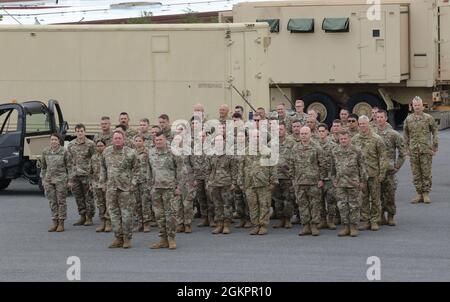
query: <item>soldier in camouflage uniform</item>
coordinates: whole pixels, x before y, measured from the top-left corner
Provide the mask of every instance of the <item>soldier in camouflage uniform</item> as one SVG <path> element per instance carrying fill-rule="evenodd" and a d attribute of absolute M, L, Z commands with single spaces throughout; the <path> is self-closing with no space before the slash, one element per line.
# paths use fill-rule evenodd
<path fill-rule="evenodd" d="M 357 226 L 360 219 L 360 194 L 367 180 L 367 176 L 363 156 L 361 150 L 350 144 L 350 137 L 347 131 L 343 131 L 339 134 L 340 140 L 340 144 L 335 147 L 332 151 L 331 176 L 333 180 L 333 184 L 335 188 L 335 193 L 342 222 L 344 226 L 342 230 L 338 232 L 338 236 L 350 236 L 354 237 L 358 236 L 358 231 Z"/>
<path fill-rule="evenodd" d="M 319 124 L 318 132 L 320 138 L 317 142 L 322 150 L 325 162 L 326 172 L 326 178 L 324 178 L 324 185 L 322 189 L 321 217 L 321 222 L 319 226 L 319 229 L 327 227 L 332 230 L 336 229 L 335 221 L 337 210 L 338 212 L 337 206 L 334 187 L 332 183 L 331 174 L 331 161 L 332 151 L 337 145 L 333 140 L 328 137 L 328 129 L 327 125 L 323 124 Z"/>
<path fill-rule="evenodd" d="M 169 143 L 169 145 L 173 138 L 173 134 L 171 128 L 169 117 L 167 114 L 161 114 L 158 118 L 158 120 L 159 126 L 164 135 Z"/>
<path fill-rule="evenodd" d="M 179 164 L 179 159 L 171 151 L 167 143 L 167 139 L 162 131 L 155 135 L 155 147 L 149 155 L 150 173 L 149 177 L 152 189 L 151 192 L 153 206 L 158 224 L 160 241 L 150 246 L 153 249 L 167 248 L 172 249 L 176 249 L 176 240 L 175 242 L 177 219 L 176 215 L 177 203 L 177 199 L 181 195 L 180 180 L 177 174 Z"/>
<path fill-rule="evenodd" d="M 348 131 L 350 136 L 353 137 L 359 133 L 359 127 L 358 122 L 359 116 L 356 114 L 353 113 L 349 115 L 348 122 Z"/>
<path fill-rule="evenodd" d="M 278 116 L 277 118 L 279 123 L 282 122 L 289 125 L 290 123 L 290 118 L 287 114 L 286 108 L 284 103 L 279 103 L 276 107 L 276 109 Z"/>
<path fill-rule="evenodd" d="M 291 136 L 287 135 L 286 130 L 286 125 L 283 123 L 279 123 L 279 157 L 277 165 L 277 171 L 278 183 L 275 187 L 273 194 L 273 197 L 275 210 L 280 216 L 280 222 L 272 227 L 275 228 L 292 228 L 291 219 L 295 207 L 295 193 L 292 181 L 292 176 L 288 162 L 288 157 L 294 145 L 294 141 Z"/>
<path fill-rule="evenodd" d="M 62 138 L 57 134 L 52 134 L 50 138 L 50 146 L 43 150 L 41 161 L 41 172 L 40 176 L 42 180 L 45 191 L 45 194 L 49 201 L 49 204 L 52 215 L 53 226 L 49 228 L 48 232 L 60 232 L 64 231 L 64 222 L 67 217 L 66 211 L 67 211 L 66 197 L 67 191 L 67 184 L 69 175 L 72 171 L 71 166 L 71 161 L 67 152 L 60 144 Z"/>
<path fill-rule="evenodd" d="M 106 147 L 106 142 L 101 139 L 96 141 L 96 153 L 91 157 L 90 166 L 90 186 L 93 193 L 94 199 L 96 204 L 99 211 L 99 217 L 101 220 L 101 224 L 96 230 L 96 232 L 111 232 L 112 228 L 109 214 L 107 210 L 106 199 L 106 193 L 105 195 L 106 188 L 101 186 L 100 179 L 101 166 L 103 158 L 103 152 Z"/>
<path fill-rule="evenodd" d="M 133 213 L 135 205 L 135 201 L 134 194 L 137 188 L 139 173 L 140 175 L 138 158 L 136 151 L 124 145 L 124 134 L 120 131 L 115 131 L 113 135 L 113 145 L 106 148 L 103 154 L 101 169 L 100 183 L 106 188 L 106 194 L 107 206 L 110 216 L 114 233 L 115 239 L 108 248 L 131 248 L 132 235 Z"/>
<path fill-rule="evenodd" d="M 215 219 L 216 227 L 211 233 L 216 234 L 222 233 L 225 234 L 230 234 L 230 224 L 232 220 L 233 206 L 233 192 L 236 186 L 237 170 L 237 164 L 232 155 L 226 155 L 224 147 L 224 138 L 220 134 L 214 137 L 214 142 L 216 154 L 208 156 L 208 189 L 212 200 L 215 206 Z"/>
<path fill-rule="evenodd" d="M 290 116 L 288 124 L 286 124 L 286 127 L 287 133 L 292 133 L 292 122 L 296 121 L 300 121 L 301 125 L 304 126 L 306 125 L 308 114 L 304 113 L 304 110 L 305 106 L 303 100 L 296 100 L 295 105 L 295 109 L 296 111 L 294 115 Z"/>
<path fill-rule="evenodd" d="M 363 190 L 361 205 L 361 218 L 362 224 L 359 230 L 366 230 L 371 229 L 373 232 L 379 230 L 378 222 L 381 214 L 380 188 L 380 184 L 384 181 L 388 162 L 385 145 L 381 137 L 379 136 L 370 129 L 368 116 L 362 115 L 359 120 L 360 133 L 352 138 L 351 143 L 362 151 L 366 167 L 368 178 L 366 185 Z"/>
<path fill-rule="evenodd" d="M 126 126 L 122 124 L 115 125 L 114 132 L 118 131 L 122 132 L 125 136 L 124 145 L 130 148 L 134 148 L 134 144 L 133 137 L 127 136 L 126 131 Z"/>
<path fill-rule="evenodd" d="M 310 128 L 311 134 L 311 140 L 315 143 L 317 143 L 319 139 L 320 140 L 317 129 L 318 123 L 316 118 L 313 117 L 315 116 L 308 116 L 306 124 L 306 126 Z"/>
<path fill-rule="evenodd" d="M 346 108 L 342 108 L 339 115 L 340 117 L 342 129 L 347 130 L 348 130 L 348 120 L 350 113 L 348 109 Z"/>
<path fill-rule="evenodd" d="M 141 118 L 139 124 L 139 130 L 138 135 L 142 136 L 145 140 L 146 142 L 152 140 L 152 134 L 149 127 L 150 123 L 149 119 L 145 118 Z"/>
<path fill-rule="evenodd" d="M 293 121 L 292 124 L 292 134 L 291 136 L 294 142 L 294 144 L 299 143 L 300 143 L 301 139 L 300 134 L 301 128 L 303 127 L 300 121 Z M 296 201 L 295 201 L 293 213 L 295 214 L 295 218 L 293 219 L 292 224 L 299 224 L 301 223 L 300 218 L 299 208 Z M 294 189 L 294 194 L 295 192 L 295 187 Z"/>
<path fill-rule="evenodd" d="M 223 104 L 219 106 L 219 122 L 222 124 L 226 124 L 227 121 L 230 120 L 229 115 L 229 108 L 227 104 Z"/>
<path fill-rule="evenodd" d="M 135 216 L 137 219 L 137 223 L 133 231 L 136 232 L 143 232 L 145 233 L 150 232 L 150 220 L 151 206 L 149 184 L 149 156 L 148 149 L 144 147 L 145 142 L 145 138 L 141 135 L 137 135 L 134 139 L 134 146 L 138 157 L 139 165 L 139 170 L 140 172 L 137 178 L 137 185 L 135 193 Z"/>
<path fill-rule="evenodd" d="M 342 128 L 342 124 L 341 120 L 337 119 L 335 119 L 334 121 L 333 119 L 331 130 L 331 135 L 330 139 L 337 144 L 339 144 L 339 135 L 344 129 Z"/>
<path fill-rule="evenodd" d="M 396 173 L 400 170 L 405 160 L 406 152 L 402 136 L 389 125 L 387 111 L 380 109 L 376 114 L 376 118 L 378 122 L 378 126 L 376 129 L 377 134 L 382 138 L 386 146 L 388 161 L 388 167 L 384 181 L 380 184 L 382 189 L 381 194 L 381 202 L 382 206 L 380 224 L 387 224 L 391 226 L 395 226 L 394 217 L 396 213 L 395 196 L 397 185 Z M 386 211 L 388 214 L 388 219 L 386 222 L 385 213 Z"/>
<path fill-rule="evenodd" d="M 303 227 L 299 234 L 300 236 L 312 234 L 314 236 L 318 236 L 320 233 L 317 226 L 320 222 L 321 198 L 321 189 L 323 186 L 323 181 L 326 177 L 326 170 L 325 161 L 323 157 L 322 151 L 319 146 L 311 141 L 311 131 L 309 127 L 305 126 L 301 128 L 301 141 L 295 145 L 291 152 L 289 160 L 289 165 L 292 169 L 293 183 L 295 190 L 296 199 L 300 214 Z"/>
<path fill-rule="evenodd" d="M 72 167 L 73 171 L 69 180 L 69 185 L 75 198 L 80 218 L 73 226 L 85 225 L 87 226 L 93 224 L 92 219 L 95 214 L 95 206 L 92 192 L 89 187 L 90 177 L 89 173 L 90 169 L 90 160 L 95 151 L 95 144 L 85 136 L 85 126 L 82 124 L 77 124 L 75 127 L 77 138 L 71 141 L 68 145 L 67 149 L 72 161 Z"/>
<path fill-rule="evenodd" d="M 410 161 L 413 178 L 413 183 L 417 192 L 417 196 L 412 199 L 412 203 L 416 203 L 421 202 L 430 203 L 431 201 L 429 194 L 432 184 L 432 157 L 438 152 L 438 145 L 437 126 L 432 116 L 423 112 L 423 100 L 419 97 L 415 97 L 412 102 L 414 113 L 407 117 L 404 124 L 404 136 L 407 153 L 410 157 Z"/>
<path fill-rule="evenodd" d="M 372 113 L 369 124 L 372 130 L 376 131 L 377 127 L 378 129 L 377 114 L 380 110 L 377 106 L 373 106 L 371 112 L 372 110 Z"/>
<path fill-rule="evenodd" d="M 119 123 L 124 126 L 125 126 L 125 134 L 127 139 L 131 140 L 132 145 L 133 143 L 133 139 L 138 133 L 139 132 L 135 129 L 132 129 L 129 125 L 130 119 L 128 113 L 124 112 L 121 112 L 119 116 Z"/>
<path fill-rule="evenodd" d="M 112 145 L 112 139 L 111 122 L 109 117 L 107 116 L 102 116 L 100 126 L 102 131 L 101 132 L 96 134 L 94 137 L 93 141 L 96 142 L 102 139 L 105 143 L 107 147 L 108 146 Z"/>

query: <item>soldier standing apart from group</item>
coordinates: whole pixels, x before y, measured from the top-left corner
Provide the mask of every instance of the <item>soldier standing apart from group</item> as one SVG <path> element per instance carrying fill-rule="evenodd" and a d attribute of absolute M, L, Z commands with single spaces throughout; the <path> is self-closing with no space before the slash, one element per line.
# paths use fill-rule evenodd
<path fill-rule="evenodd" d="M 379 227 L 378 223 L 381 216 L 380 185 L 384 180 L 386 174 L 387 162 L 386 148 L 382 138 L 372 131 L 369 125 L 369 118 L 363 114 L 359 119 L 360 133 L 352 138 L 351 143 L 362 151 L 367 170 L 368 179 L 363 191 L 361 205 L 361 218 L 362 224 L 359 230 L 367 230 L 378 231 Z"/>
<path fill-rule="evenodd" d="M 112 143 L 112 134 L 110 117 L 106 116 L 102 116 L 100 124 L 101 132 L 96 134 L 94 137 L 93 141 L 96 142 L 99 140 L 103 140 L 105 142 L 106 146 L 110 146 Z"/>
<path fill-rule="evenodd" d="M 91 157 L 90 166 L 90 186 L 93 193 L 94 200 L 97 205 L 99 212 L 99 217 L 101 220 L 101 224 L 97 229 L 96 227 L 96 232 L 111 232 L 112 228 L 109 214 L 107 210 L 106 199 L 106 194 L 105 189 L 100 181 L 101 167 L 103 158 L 103 154 L 104 150 L 107 146 L 104 140 L 100 139 L 95 142 L 96 149 L 96 153 Z"/>
<path fill-rule="evenodd" d="M 181 194 L 181 189 L 179 186 L 180 180 L 177 173 L 179 162 L 177 158 L 171 151 L 167 143 L 167 138 L 163 132 L 158 132 L 155 137 L 155 147 L 149 155 L 150 171 L 150 175 L 151 195 L 153 206 L 159 229 L 159 233 L 160 241 L 150 246 L 153 249 L 167 248 L 172 249 L 176 249 L 176 240 L 175 242 L 177 220 L 176 213 L 177 199 Z"/>
<path fill-rule="evenodd" d="M 75 126 L 76 138 L 69 143 L 67 149 L 72 160 L 72 170 L 73 168 L 72 176 L 69 180 L 69 185 L 75 198 L 75 199 L 80 217 L 80 219 L 72 225 L 77 226 L 83 225 L 87 226 L 93 224 L 92 219 L 95 213 L 95 208 L 92 191 L 90 189 L 90 177 L 89 173 L 90 169 L 90 160 L 95 152 L 95 144 L 85 136 L 85 127 L 82 123 Z"/>
<path fill-rule="evenodd" d="M 272 227 L 275 228 L 285 228 L 289 229 L 292 228 L 291 219 L 295 205 L 295 194 L 292 182 L 292 176 L 288 162 L 288 158 L 294 146 L 294 142 L 291 136 L 287 135 L 286 124 L 282 122 L 279 125 L 279 156 L 277 165 L 278 183 L 275 187 L 273 194 L 275 212 L 277 212 L 280 217 L 280 222 Z"/>
<path fill-rule="evenodd" d="M 311 131 L 309 127 L 303 126 L 300 131 L 301 141 L 295 145 L 290 156 L 290 162 L 289 166 L 292 168 L 293 180 L 297 204 L 299 208 L 300 216 L 303 227 L 299 234 L 300 236 L 312 234 L 314 237 L 319 235 L 318 225 L 320 222 L 321 200 L 321 189 L 325 183 L 323 181 L 326 177 L 326 173 L 325 162 L 320 147 L 311 141 Z"/>
<path fill-rule="evenodd" d="M 135 205 L 135 199 L 134 194 L 137 188 L 139 173 L 140 175 L 138 157 L 135 150 L 124 145 L 125 139 L 125 135 L 120 131 L 115 131 L 113 135 L 113 145 L 106 148 L 103 153 L 103 158 L 101 168 L 100 182 L 105 189 L 106 186 L 106 194 L 107 206 L 110 216 L 114 233 L 115 239 L 108 248 L 130 248 L 132 239 L 133 214 Z"/>
<path fill-rule="evenodd" d="M 137 178 L 137 181 L 135 193 L 135 216 L 137 219 L 137 223 L 133 231 L 136 232 L 143 232 L 145 233 L 150 232 L 151 206 L 149 184 L 149 178 L 148 180 L 149 172 L 149 155 L 148 150 L 145 146 L 145 139 L 141 134 L 134 136 L 134 148 L 137 154 L 139 165 L 139 174 Z"/>
<path fill-rule="evenodd" d="M 50 136 L 50 146 L 43 150 L 41 161 L 41 172 L 40 176 L 42 180 L 46 196 L 49 200 L 49 204 L 52 216 L 53 225 L 47 230 L 50 232 L 60 232 L 64 231 L 64 222 L 67 217 L 67 208 L 66 199 L 68 178 L 71 172 L 71 161 L 68 153 L 61 144 L 61 136 L 55 133 Z"/>
<path fill-rule="evenodd" d="M 424 108 L 422 99 L 419 97 L 415 97 L 412 102 L 414 113 L 409 115 L 406 119 L 404 125 L 404 135 L 406 151 L 410 157 L 410 161 L 413 178 L 413 183 L 415 187 L 417 194 L 410 202 L 415 203 L 423 202 L 426 203 L 432 203 L 429 194 L 432 184 L 432 157 L 438 152 L 438 138 L 437 134 L 438 128 L 432 116 L 423 112 Z"/>
<path fill-rule="evenodd" d="M 354 237 L 358 236 L 358 231 L 357 226 L 360 219 L 360 194 L 367 181 L 367 176 L 363 156 L 361 150 L 350 144 L 350 137 L 347 131 L 343 130 L 339 135 L 339 144 L 332 151 L 331 175 L 335 189 L 335 194 L 339 210 L 342 223 L 344 225 L 343 229 L 338 232 L 338 236 L 350 236 Z"/>
<path fill-rule="evenodd" d="M 387 111 L 380 109 L 376 114 L 376 118 L 378 125 L 376 129 L 377 133 L 383 140 L 385 144 L 388 161 L 388 166 L 385 179 L 381 184 L 382 191 L 381 192 L 381 203 L 382 207 L 381 212 L 381 224 L 387 224 L 391 226 L 395 226 L 394 217 L 396 213 L 395 196 L 397 185 L 396 175 L 404 163 L 406 154 L 404 143 L 402 136 L 389 125 Z M 388 217 L 387 222 L 384 214 L 387 212 Z"/>

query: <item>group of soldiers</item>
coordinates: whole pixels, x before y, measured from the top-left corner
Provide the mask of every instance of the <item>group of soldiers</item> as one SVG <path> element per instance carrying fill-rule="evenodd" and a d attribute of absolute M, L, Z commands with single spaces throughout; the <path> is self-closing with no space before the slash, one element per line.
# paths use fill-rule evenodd
<path fill-rule="evenodd" d="M 350 114 L 347 109 L 340 109 L 340 119 L 334 120 L 330 130 L 326 124 L 319 123 L 317 113 L 312 109 L 305 113 L 303 100 L 295 101 L 295 115 L 288 115 L 284 104 L 276 105 L 277 117 L 268 117 L 263 107 L 257 109 L 248 128 L 244 127 L 244 109 L 237 105 L 231 119 L 228 105 L 220 105 L 218 123 L 213 127 L 201 127 L 197 133 L 187 131 L 188 126 L 205 125 L 207 121 L 203 106 L 197 103 L 189 125 L 181 123 L 172 128 L 167 114 L 159 115 L 158 125 L 151 126 L 147 118 L 140 119 L 138 130 L 130 128 L 128 113 L 122 112 L 119 117 L 119 124 L 112 130 L 110 117 L 101 117 L 101 131 L 91 140 L 86 137 L 84 124 L 75 125 L 76 138 L 63 148 L 59 134 L 52 134 L 49 147 L 44 150 L 41 160 L 41 176 L 52 214 L 53 223 L 49 231 L 63 232 L 66 218 L 66 193 L 69 186 L 75 198 L 80 218 L 74 225 L 92 226 L 96 203 L 101 223 L 96 232 L 114 232 L 114 239 L 109 248 L 131 248 L 133 231 L 149 232 L 152 223 L 157 222 L 160 240 L 149 247 L 154 249 L 165 248 L 176 249 L 175 233 L 191 233 L 195 206 L 202 219 L 199 227 L 213 227 L 212 234 L 230 234 L 233 219 L 241 218 L 235 228 L 251 228 L 250 235 L 267 235 L 271 216 L 280 220 L 273 228 L 292 228 L 292 223 L 301 223 L 300 236 L 309 235 L 318 236 L 321 229 L 336 229 L 338 224 L 344 225 L 337 235 L 357 237 L 360 230 L 379 231 L 380 224 L 394 226 L 395 207 L 396 175 L 409 154 L 416 194 L 411 203 L 430 203 L 432 157 L 438 150 L 437 128 L 432 117 L 425 113 L 422 100 L 417 97 L 412 100 L 413 113 L 406 118 L 403 137 L 389 125 L 387 111 L 376 108 L 372 108 L 372 118 Z M 181 150 L 192 145 L 192 140 L 186 140 L 187 135 L 197 138 L 203 145 L 209 139 L 216 152 L 207 153 L 200 143 L 200 153 L 174 152 L 174 146 Z M 272 156 L 264 151 L 264 144 L 249 144 L 266 136 L 279 155 L 275 164 L 262 164 Z M 234 154 L 224 152 L 229 138 L 225 129 L 233 129 Z M 263 126 L 265 120 L 270 127 L 276 127 L 278 140 L 272 139 Z M 233 127 L 226 127 L 226 123 L 232 123 Z"/>

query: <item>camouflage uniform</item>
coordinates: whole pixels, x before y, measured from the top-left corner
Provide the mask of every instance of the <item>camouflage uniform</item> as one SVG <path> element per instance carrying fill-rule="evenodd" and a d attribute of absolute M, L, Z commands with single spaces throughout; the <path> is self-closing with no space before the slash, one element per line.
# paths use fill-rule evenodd
<path fill-rule="evenodd" d="M 133 141 L 134 137 L 138 134 L 138 130 L 134 129 L 130 127 L 128 127 L 125 133 L 126 138 Z"/>
<path fill-rule="evenodd" d="M 237 166 L 233 156 L 229 155 L 213 155 L 208 157 L 208 187 L 211 198 L 214 204 L 215 220 L 216 223 L 220 222 L 221 223 L 227 221 L 231 223 L 233 211 L 233 194 L 230 189 L 232 185 L 236 186 Z"/>
<path fill-rule="evenodd" d="M 208 162 L 206 153 L 201 155 L 192 155 L 193 173 L 195 179 L 197 183 L 196 190 L 196 197 L 200 206 L 200 211 L 202 218 L 208 217 L 210 222 L 214 221 L 214 204 L 210 198 L 207 192 L 207 188 Z"/>
<path fill-rule="evenodd" d="M 109 131 L 110 132 L 102 133 L 104 132 L 100 132 L 96 134 L 95 135 L 93 140 L 96 144 L 97 141 L 101 140 L 105 141 L 107 147 L 108 146 L 112 145 L 113 132 Z"/>
<path fill-rule="evenodd" d="M 358 134 L 359 132 L 359 131 L 358 127 L 354 128 L 352 128 L 348 127 L 348 131 L 350 138 L 352 138 Z"/>
<path fill-rule="evenodd" d="M 159 229 L 159 235 L 162 240 L 175 240 L 177 220 L 176 214 L 177 206 L 177 196 L 174 195 L 176 188 L 179 187 L 179 181 L 177 171 L 179 165 L 179 160 L 168 147 L 163 150 L 155 149 L 149 153 L 150 173 L 149 177 L 152 189 L 151 192 L 152 203 Z"/>
<path fill-rule="evenodd" d="M 326 170 L 325 161 L 323 157 L 322 151 L 319 146 L 311 141 L 308 145 L 305 145 L 301 142 L 297 143 L 291 151 L 289 161 L 289 165 L 292 169 L 293 181 L 297 204 L 299 208 L 301 222 L 303 225 L 307 225 L 311 224 L 315 225 L 320 223 L 321 199 L 321 190 L 318 186 L 318 182 L 326 178 Z"/>
<path fill-rule="evenodd" d="M 288 120 L 288 124 L 286 124 L 286 128 L 288 131 L 288 133 L 292 133 L 292 123 L 298 120 L 302 124 L 300 125 L 305 126 L 308 118 L 308 114 L 304 113 L 301 114 L 301 117 L 300 115 L 297 111 L 293 116 L 290 116 Z"/>
<path fill-rule="evenodd" d="M 170 124 L 168 129 L 162 130 L 162 132 L 166 137 L 168 143 L 170 143 L 173 139 L 173 134 L 171 130 L 171 127 Z"/>
<path fill-rule="evenodd" d="M 290 136 L 286 136 L 283 141 L 280 138 L 279 145 L 279 157 L 277 167 L 277 171 L 278 183 L 275 187 L 273 194 L 275 212 L 278 214 L 281 219 L 284 218 L 291 219 L 295 207 L 295 193 L 294 188 L 292 182 L 292 176 L 288 162 L 289 160 L 288 158 L 290 153 L 294 146 L 294 139 Z"/>
<path fill-rule="evenodd" d="M 234 203 L 238 218 L 243 219 L 247 220 L 245 221 L 250 221 L 250 219 L 249 206 L 245 195 L 242 189 L 238 186 L 237 186 L 233 192 L 234 196 Z M 238 162 L 241 160 L 243 155 L 238 155 L 238 152 L 245 154 L 246 150 L 238 149 L 236 142 L 235 147 L 235 152 L 234 159 Z"/>
<path fill-rule="evenodd" d="M 360 193 L 359 184 L 367 182 L 367 176 L 363 156 L 361 150 L 354 146 L 350 145 L 346 147 L 339 145 L 332 150 L 331 175 L 335 189 L 335 194 L 341 218 L 343 224 L 347 225 L 352 224 L 356 226 L 359 222 L 360 218 Z"/>
<path fill-rule="evenodd" d="M 73 170 L 71 179 L 72 185 L 72 191 L 75 198 L 80 216 L 84 216 L 91 218 L 95 216 L 95 206 L 92 192 L 89 188 L 89 183 L 90 159 L 95 153 L 95 144 L 89 139 L 85 138 L 84 142 L 77 139 L 72 140 L 68 145 L 67 149 L 72 160 L 72 168 Z"/>
<path fill-rule="evenodd" d="M 413 183 L 418 194 L 429 193 L 432 185 L 432 151 L 438 151 L 438 145 L 437 126 L 432 116 L 423 112 L 421 115 L 412 114 L 407 117 L 404 124 L 404 135 L 405 145 L 410 155 L 410 161 L 413 178 Z"/>
<path fill-rule="evenodd" d="M 327 137 L 325 140 L 320 139 L 318 142 L 322 150 L 325 162 L 326 174 L 327 175 L 324 179 L 324 185 L 322 189 L 321 218 L 322 220 L 326 221 L 328 217 L 328 222 L 334 222 L 334 220 L 337 216 L 337 206 L 335 192 L 331 177 L 332 151 L 337 145 L 334 141 Z"/>
<path fill-rule="evenodd" d="M 150 131 L 146 131 L 146 132 L 139 131 L 139 133 L 138 134 L 144 137 L 145 141 L 145 142 L 150 141 L 152 141 L 153 137 Z"/>
<path fill-rule="evenodd" d="M 40 176 L 44 186 L 46 196 L 49 200 L 49 204 L 53 220 L 65 220 L 67 217 L 67 208 L 66 199 L 68 178 L 71 172 L 71 162 L 68 154 L 62 146 L 60 146 L 55 150 L 49 147 L 48 147 L 43 150 L 41 161 L 41 172 Z"/>
<path fill-rule="evenodd" d="M 193 205 L 195 197 L 196 189 L 194 182 L 195 181 L 192 167 L 193 165 L 191 156 L 185 155 L 180 155 L 178 159 L 180 164 L 177 167 L 177 174 L 180 184 L 181 194 L 178 199 L 177 210 L 177 224 L 180 226 L 191 226 L 193 218 Z"/>
<path fill-rule="evenodd" d="M 376 128 L 376 130 L 378 135 L 383 139 L 386 147 L 388 160 L 388 166 L 385 179 L 381 183 L 381 188 L 383 188 L 381 193 L 382 215 L 385 212 L 392 215 L 396 215 L 395 194 L 397 187 L 396 171 L 398 171 L 402 166 L 405 160 L 406 151 L 403 138 L 397 131 L 393 130 L 391 126 L 388 123 L 385 129 Z"/>
<path fill-rule="evenodd" d="M 367 183 L 364 187 L 362 194 L 361 209 L 361 219 L 363 222 L 378 223 L 381 213 L 380 188 L 380 182 L 384 180 L 386 174 L 387 164 L 387 159 L 386 148 L 384 143 L 380 136 L 370 130 L 369 134 L 360 133 L 352 138 L 351 143 L 362 151 L 368 177 Z"/>
<path fill-rule="evenodd" d="M 102 185 L 100 182 L 101 167 L 103 158 L 102 154 L 96 153 L 91 157 L 90 168 L 90 185 L 93 191 L 93 195 L 99 211 L 99 218 L 103 220 L 110 220 L 109 214 L 107 210 L 106 199 L 106 193 L 103 189 Z"/>
<path fill-rule="evenodd" d="M 120 149 L 114 146 L 109 146 L 104 150 L 101 171 L 100 182 L 106 189 L 106 194 L 107 206 L 110 216 L 114 233 L 116 238 L 125 240 L 127 239 L 131 240 L 132 236 L 133 212 L 135 205 L 134 191 L 136 190 L 138 181 L 139 173 L 140 175 L 138 157 L 134 149 L 124 146 Z"/>
<path fill-rule="evenodd" d="M 135 193 L 135 200 L 136 198 L 135 207 L 135 215 L 137 219 L 139 224 L 144 224 L 150 222 L 151 218 L 151 202 L 150 197 L 149 182 L 148 178 L 149 174 L 149 154 L 146 148 L 144 147 L 140 149 L 135 149 L 138 157 L 140 174 L 137 180 L 137 185 Z"/>

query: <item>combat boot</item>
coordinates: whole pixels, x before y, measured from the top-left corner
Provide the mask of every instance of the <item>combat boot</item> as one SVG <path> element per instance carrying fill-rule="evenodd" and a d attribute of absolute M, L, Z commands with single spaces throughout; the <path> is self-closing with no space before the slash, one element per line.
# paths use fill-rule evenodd
<path fill-rule="evenodd" d="M 376 222 L 372 222 L 374 223 L 371 223 L 370 228 L 372 231 L 377 231 L 379 230 L 379 226 Z"/>
<path fill-rule="evenodd" d="M 169 243 L 167 239 L 161 239 L 160 242 L 155 243 L 150 246 L 151 249 L 169 248 L 167 247 L 169 247 Z"/>
<path fill-rule="evenodd" d="M 137 223 L 133 229 L 133 232 L 142 232 L 143 230 L 143 225 L 142 223 L 138 223 L 138 225 Z"/>
<path fill-rule="evenodd" d="M 192 229 L 191 225 L 185 225 L 185 231 L 183 232 L 188 233 L 192 233 Z"/>
<path fill-rule="evenodd" d="M 357 237 L 359 234 L 359 232 L 357 228 L 356 224 L 351 224 L 350 227 L 350 236 L 353 237 Z"/>
<path fill-rule="evenodd" d="M 93 225 L 92 217 L 90 217 L 86 216 L 86 220 L 85 221 L 84 226 L 89 226 Z"/>
<path fill-rule="evenodd" d="M 86 220 L 86 216 L 84 215 L 80 215 L 80 219 L 73 224 L 73 226 L 80 226 L 85 224 Z"/>
<path fill-rule="evenodd" d="M 422 202 L 423 200 L 422 194 L 417 194 L 416 196 L 412 198 L 411 202 L 412 204 L 416 204 Z"/>
<path fill-rule="evenodd" d="M 305 224 L 307 225 L 304 225 L 301 231 L 299 232 L 299 236 L 301 236 L 310 235 L 311 233 L 311 228 L 309 224 Z"/>
<path fill-rule="evenodd" d="M 121 238 L 123 237 L 116 238 L 118 237 L 116 237 L 113 242 L 109 245 L 109 248 L 122 248 L 124 243 L 123 239 Z"/>
<path fill-rule="evenodd" d="M 260 226 L 258 233 L 258 235 L 266 235 L 268 232 L 267 227 L 265 226 Z"/>
<path fill-rule="evenodd" d="M 365 221 L 361 223 L 363 224 L 359 227 L 359 231 L 360 230 L 362 231 L 371 229 L 371 225 L 369 221 Z"/>
<path fill-rule="evenodd" d="M 338 232 L 338 235 L 339 237 L 348 236 L 351 234 L 350 227 L 348 224 L 345 224 L 343 228 Z"/>
<path fill-rule="evenodd" d="M 110 232 L 112 231 L 111 220 L 107 219 L 105 221 L 105 227 L 104 232 Z"/>
<path fill-rule="evenodd" d="M 58 220 L 56 219 L 51 220 L 53 221 L 53 225 L 48 229 L 48 232 L 55 232 L 57 230 L 58 224 Z"/>
<path fill-rule="evenodd" d="M 284 218 L 281 218 L 279 222 L 278 223 L 278 224 L 273 225 L 274 230 L 275 229 L 280 228 L 284 228 L 286 224 L 286 218 L 282 217 Z"/>
<path fill-rule="evenodd" d="M 104 232 L 105 230 L 105 226 L 106 222 L 105 219 L 102 219 L 101 225 L 100 226 L 96 228 L 96 232 Z"/>
<path fill-rule="evenodd" d="M 64 220 L 62 219 L 60 219 L 58 223 L 58 228 L 57 226 L 56 232 L 63 232 L 64 230 Z"/>
<path fill-rule="evenodd" d="M 257 235 L 259 231 L 260 227 L 259 226 L 255 226 L 249 233 L 251 235 Z"/>
<path fill-rule="evenodd" d="M 430 204 L 431 202 L 431 200 L 429 196 L 429 193 L 423 193 L 423 202 L 426 204 Z"/>
<path fill-rule="evenodd" d="M 387 221 L 385 215 L 385 214 L 383 211 L 380 216 L 380 225 L 387 225 Z"/>
<path fill-rule="evenodd" d="M 145 222 L 143 225 L 143 232 L 146 233 L 150 232 L 150 222 Z"/>
<path fill-rule="evenodd" d="M 245 226 L 246 220 L 247 219 L 241 219 L 239 223 L 239 224 L 236 225 L 235 228 L 243 228 Z"/>
<path fill-rule="evenodd" d="M 212 232 L 212 234 L 217 234 L 222 233 L 223 229 L 223 222 L 220 222 L 220 221 L 216 223 L 216 227 Z"/>
<path fill-rule="evenodd" d="M 387 224 L 390 226 L 395 226 L 396 224 L 394 220 L 394 215 L 390 214 L 388 214 L 388 219 Z"/>
<path fill-rule="evenodd" d="M 175 239 L 173 238 L 169 238 L 168 241 L 168 248 L 172 250 L 175 250 L 177 246 L 176 245 Z"/>
<path fill-rule="evenodd" d="M 123 246 L 121 246 L 125 249 L 131 248 L 132 244 L 132 239 L 130 238 L 125 238 L 123 241 Z"/>
<path fill-rule="evenodd" d="M 201 223 L 196 226 L 200 227 L 205 227 L 210 225 L 208 217 L 205 217 Z"/>
<path fill-rule="evenodd" d="M 178 225 L 176 229 L 176 233 L 181 233 L 185 231 L 185 226 L 183 225 Z"/>
<path fill-rule="evenodd" d="M 230 229 L 229 227 L 230 223 L 229 221 L 225 221 L 223 225 L 223 228 L 222 233 L 225 234 L 230 234 Z"/>
<path fill-rule="evenodd" d="M 316 224 L 311 224 L 310 227 L 312 236 L 319 236 L 320 234 L 318 227 Z"/>
<path fill-rule="evenodd" d="M 250 220 L 246 219 L 246 224 L 245 222 L 244 228 L 246 228 L 247 229 L 252 227 L 253 225 Z"/>
<path fill-rule="evenodd" d="M 290 220 L 290 218 L 286 218 L 285 222 L 285 226 L 283 226 L 287 229 L 291 229 L 293 226 Z"/>
<path fill-rule="evenodd" d="M 328 225 L 326 219 L 322 219 L 320 223 L 317 227 L 319 229 L 324 229 L 328 228 Z"/>
<path fill-rule="evenodd" d="M 334 218 L 329 218 L 328 221 L 328 229 L 332 230 L 336 230 L 337 227 L 336 226 L 334 222 Z"/>
<path fill-rule="evenodd" d="M 210 215 L 209 217 L 208 215 L 209 225 L 211 227 L 216 227 L 216 224 L 214 220 L 214 215 Z"/>

